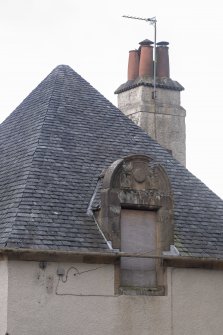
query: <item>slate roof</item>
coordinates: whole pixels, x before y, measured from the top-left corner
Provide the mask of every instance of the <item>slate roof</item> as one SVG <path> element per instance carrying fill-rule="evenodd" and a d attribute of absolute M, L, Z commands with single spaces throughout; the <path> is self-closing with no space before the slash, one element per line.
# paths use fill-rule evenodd
<path fill-rule="evenodd" d="M 174 196 L 174 206 L 175 244 L 182 255 L 209 257 L 223 257 L 223 201 L 179 163 L 163 148 L 125 116 L 87 82 L 69 67 L 63 65 L 56 68 L 21 104 L 0 126 L 0 247 L 66 250 L 107 250 L 107 246 L 92 217 L 87 214 L 89 203 L 102 170 L 118 159 L 131 154 L 144 154 L 150 156 L 165 167 L 170 179 Z"/>

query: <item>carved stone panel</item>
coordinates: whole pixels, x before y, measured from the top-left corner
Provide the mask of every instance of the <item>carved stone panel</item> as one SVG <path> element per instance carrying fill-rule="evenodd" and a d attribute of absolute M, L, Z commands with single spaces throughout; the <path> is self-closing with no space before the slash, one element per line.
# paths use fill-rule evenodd
<path fill-rule="evenodd" d="M 169 181 L 165 172 L 163 168 L 159 165 L 154 163 L 154 162 L 151 158 L 143 156 L 131 156 L 122 160 L 114 173 L 111 187 L 118 189 L 146 190 L 156 190 L 163 193 L 169 193 L 170 189 Z"/>

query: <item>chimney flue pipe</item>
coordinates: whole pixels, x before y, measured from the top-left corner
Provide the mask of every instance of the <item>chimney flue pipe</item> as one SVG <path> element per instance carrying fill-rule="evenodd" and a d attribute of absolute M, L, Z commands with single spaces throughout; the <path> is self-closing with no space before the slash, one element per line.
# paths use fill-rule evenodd
<path fill-rule="evenodd" d="M 129 52 L 128 69 L 128 80 L 135 80 L 139 75 L 139 54 L 138 50 L 130 50 Z"/>
<path fill-rule="evenodd" d="M 153 42 L 147 39 L 139 43 L 140 45 L 140 53 L 139 72 L 139 76 L 146 76 L 153 77 L 153 48 L 152 46 Z"/>
<path fill-rule="evenodd" d="M 169 62 L 169 55 L 168 51 L 169 49 L 168 47 L 169 43 L 164 41 L 162 42 L 157 43 L 156 53 L 157 63 L 156 75 L 160 78 L 165 77 L 169 78 L 170 77 Z"/>

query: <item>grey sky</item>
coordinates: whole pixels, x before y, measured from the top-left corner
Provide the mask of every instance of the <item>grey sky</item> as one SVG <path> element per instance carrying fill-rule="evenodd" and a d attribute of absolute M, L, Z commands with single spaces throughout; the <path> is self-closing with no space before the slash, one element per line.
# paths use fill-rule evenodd
<path fill-rule="evenodd" d="M 128 50 L 138 47 L 138 42 L 146 38 L 153 39 L 153 27 L 148 23 L 124 19 L 121 15 L 126 14 L 147 17 L 157 16 L 157 40 L 166 40 L 170 42 L 170 66 L 171 78 L 180 82 L 186 88 L 182 95 L 182 105 L 187 111 L 187 168 L 223 198 L 223 180 L 220 173 L 223 169 L 222 150 L 223 137 L 222 124 L 223 118 L 222 79 L 223 69 L 222 65 L 223 53 L 222 43 L 223 25 L 220 0 L 206 1 L 197 1 L 158 0 L 154 1 L 142 0 L 134 1 L 128 0 L 118 1 L 88 0 L 0 0 L 0 39 L 1 43 L 0 82 L 1 89 L 0 110 L 0 122 L 4 119 L 30 92 L 56 66 L 60 64 L 68 64 L 88 81 L 111 101 L 116 105 L 116 98 L 113 94 L 114 90 L 122 83 L 126 81 Z"/>

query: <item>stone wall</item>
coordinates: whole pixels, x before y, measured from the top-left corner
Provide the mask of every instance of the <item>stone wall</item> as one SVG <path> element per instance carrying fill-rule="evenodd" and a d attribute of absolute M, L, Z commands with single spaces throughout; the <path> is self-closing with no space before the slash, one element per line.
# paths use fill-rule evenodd
<path fill-rule="evenodd" d="M 8 298 L 8 264 L 7 260 L 3 259 L 0 259 L 0 335 L 5 335 L 5 334 L 7 330 L 7 316 Z"/>
<path fill-rule="evenodd" d="M 193 335 L 197 334 L 208 335 L 217 335 L 221 334 L 223 326 L 222 310 L 223 304 L 223 271 L 169 268 L 167 272 L 167 296 L 142 296 L 114 295 L 114 269 L 112 265 L 104 264 L 60 263 L 52 262 L 45 264 L 32 261 L 10 261 L 8 267 L 9 280 L 8 295 L 8 335 L 71 335 L 75 334 L 86 335 L 115 335 Z M 4 323 L 1 323 L 0 335 L 5 335 Z M 64 274 L 59 281 L 58 273 Z M 4 311 L 5 304 L 1 302 Z"/>

